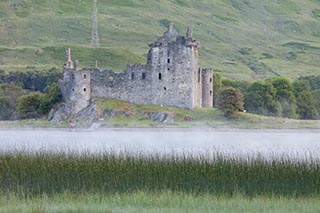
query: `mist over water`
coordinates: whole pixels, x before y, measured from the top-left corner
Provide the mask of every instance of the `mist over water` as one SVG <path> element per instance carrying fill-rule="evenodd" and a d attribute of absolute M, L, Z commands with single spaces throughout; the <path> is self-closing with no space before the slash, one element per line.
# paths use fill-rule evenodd
<path fill-rule="evenodd" d="M 316 130 L 248 130 L 200 129 L 176 129 L 101 129 L 94 131 L 60 130 L 33 129 L 23 130 L 0 130 L 0 150 L 2 153 L 13 152 L 40 152 L 82 154 L 99 154 L 108 152 L 117 153 L 123 153 L 135 155 L 156 155 L 167 156 L 165 155 L 202 156 L 211 157 L 218 153 L 222 154 L 226 157 L 253 158 L 257 158 L 262 157 L 267 159 L 282 158 L 305 160 L 311 160 L 320 159 L 320 132 Z"/>

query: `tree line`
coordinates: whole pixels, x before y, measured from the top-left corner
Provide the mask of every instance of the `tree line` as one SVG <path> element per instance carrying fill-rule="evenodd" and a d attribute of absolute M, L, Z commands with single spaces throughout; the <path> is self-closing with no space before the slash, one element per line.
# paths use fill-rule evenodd
<path fill-rule="evenodd" d="M 251 113 L 268 116 L 274 116 L 298 119 L 320 119 L 320 76 L 308 76 L 300 77 L 294 81 L 281 77 L 275 77 L 269 78 L 263 81 L 248 82 L 244 81 L 238 81 L 226 79 L 222 79 L 220 73 L 214 73 L 214 89 L 215 93 L 214 102 L 214 106 L 223 111 L 226 116 L 231 116 L 238 111 L 244 111 Z"/>
<path fill-rule="evenodd" d="M 47 72 L 42 71 L 12 72 L 7 73 L 1 70 L 0 71 L 0 120 L 10 120 L 30 118 L 38 118 L 46 115 L 56 103 L 60 102 L 62 97 L 57 84 L 58 79 L 62 78 L 62 73 L 53 67 L 52 69 Z"/>

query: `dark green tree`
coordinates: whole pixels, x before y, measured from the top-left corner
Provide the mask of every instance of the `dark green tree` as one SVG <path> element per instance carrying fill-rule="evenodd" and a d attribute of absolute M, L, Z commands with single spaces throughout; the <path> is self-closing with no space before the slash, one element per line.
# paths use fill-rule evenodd
<path fill-rule="evenodd" d="M 12 84 L 0 84 L 0 120 L 12 120 L 16 118 L 16 113 L 15 115 L 16 109 L 17 101 L 19 97 L 25 94 L 24 90 L 20 87 Z"/>
<path fill-rule="evenodd" d="M 291 118 L 296 118 L 298 117 L 296 113 L 297 108 L 294 93 L 293 86 L 291 82 L 288 79 L 279 77 L 276 77 L 268 79 L 267 78 L 266 82 L 272 84 L 272 86 L 276 89 L 275 98 L 278 103 L 276 104 L 280 107 L 279 110 L 279 116 Z"/>
<path fill-rule="evenodd" d="M 312 94 L 314 98 L 316 105 L 316 107 L 318 115 L 318 120 L 320 117 L 320 89 L 319 89 L 312 91 Z"/>
<path fill-rule="evenodd" d="M 19 118 L 23 119 L 32 118 L 37 118 L 41 116 L 43 114 L 40 107 L 45 95 L 41 93 L 35 92 L 24 95 L 23 95 L 24 96 L 19 97 L 18 101 L 17 110 L 19 117 Z"/>
<path fill-rule="evenodd" d="M 240 111 L 243 111 L 244 102 L 243 101 L 243 96 L 240 90 L 230 87 L 226 87 L 219 90 L 219 91 L 216 104 L 217 104 L 217 108 L 222 111 L 226 117 L 231 117 Z"/>
<path fill-rule="evenodd" d="M 297 81 L 293 83 L 294 90 L 294 94 L 296 99 L 297 109 L 297 115 L 298 113 L 300 119 L 317 119 L 318 115 L 316 107 L 316 103 L 314 98 L 310 90 L 310 87 L 307 81 L 301 80 Z"/>
<path fill-rule="evenodd" d="M 44 93 L 45 91 L 45 96 L 44 94 L 42 101 L 41 99 L 40 110 L 43 115 L 44 114 L 48 113 L 56 103 L 60 102 L 62 99 L 62 95 L 59 89 L 57 84 L 55 83 L 54 83 L 49 87 L 45 88 Z"/>
<path fill-rule="evenodd" d="M 279 113 L 279 106 L 275 97 L 277 92 L 276 90 L 271 83 L 264 82 L 260 81 L 257 81 L 250 85 L 247 89 L 245 93 L 245 108 L 248 112 L 257 114 L 266 115 L 270 115 L 277 116 Z"/>

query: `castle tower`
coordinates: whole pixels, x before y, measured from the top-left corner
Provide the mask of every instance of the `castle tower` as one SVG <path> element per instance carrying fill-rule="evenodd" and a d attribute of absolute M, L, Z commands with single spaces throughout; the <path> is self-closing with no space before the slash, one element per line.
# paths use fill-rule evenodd
<path fill-rule="evenodd" d="M 64 66 L 64 74 L 63 81 L 59 81 L 59 86 L 62 93 L 63 99 L 71 106 L 73 114 L 75 114 L 90 105 L 91 101 L 91 73 L 89 69 L 83 70 L 78 70 L 79 63 L 76 59 L 73 64 L 71 57 L 70 48 L 66 49 L 66 58 Z"/>
<path fill-rule="evenodd" d="M 66 56 L 64 66 L 65 69 L 74 69 L 74 67 L 71 57 L 71 52 L 70 48 L 67 48 L 66 51 Z"/>
<path fill-rule="evenodd" d="M 213 106 L 213 70 L 211 69 L 203 69 L 202 72 L 202 107 L 208 108 L 212 108 Z"/>
<path fill-rule="evenodd" d="M 74 72 L 74 78 L 70 93 L 70 102 L 72 105 L 74 114 L 75 113 L 77 113 L 91 104 L 91 74 L 90 70 L 80 70 L 82 71 L 78 71 Z"/>

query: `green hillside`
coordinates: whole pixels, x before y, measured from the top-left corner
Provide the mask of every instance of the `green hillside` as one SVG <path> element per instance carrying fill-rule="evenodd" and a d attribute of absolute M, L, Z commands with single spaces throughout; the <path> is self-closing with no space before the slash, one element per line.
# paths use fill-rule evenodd
<path fill-rule="evenodd" d="M 81 67 L 93 67 L 97 61 L 100 68 L 120 70 L 124 69 L 127 63 L 144 62 L 148 48 L 147 44 L 163 33 L 168 22 L 174 22 L 176 27 L 181 33 L 185 33 L 187 25 L 194 26 L 194 37 L 201 42 L 200 63 L 201 67 L 212 67 L 221 72 L 224 77 L 247 80 L 260 79 L 272 76 L 284 76 L 292 78 L 302 75 L 319 74 L 320 66 L 320 0 L 268 0 L 170 0 L 98 0 L 98 19 L 101 48 L 95 49 L 90 46 L 91 30 L 92 0 L 0 0 L 0 69 L 7 71 L 29 69 L 46 69 L 54 66 L 59 67 L 63 64 L 65 47 L 71 47 L 73 56 L 79 59 Z"/>

